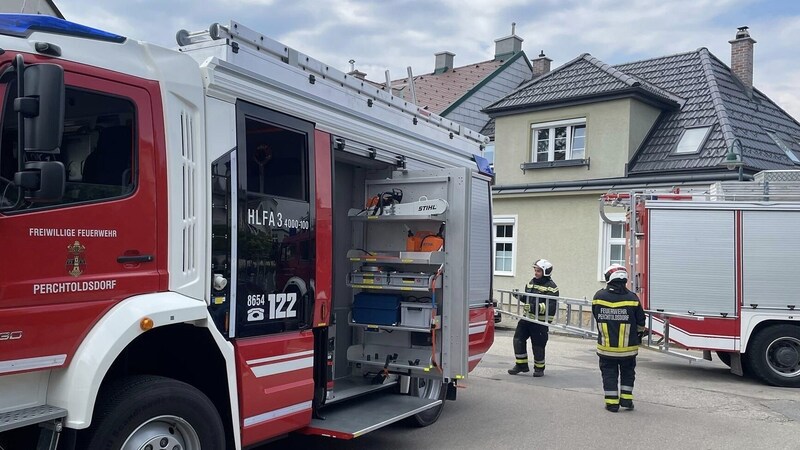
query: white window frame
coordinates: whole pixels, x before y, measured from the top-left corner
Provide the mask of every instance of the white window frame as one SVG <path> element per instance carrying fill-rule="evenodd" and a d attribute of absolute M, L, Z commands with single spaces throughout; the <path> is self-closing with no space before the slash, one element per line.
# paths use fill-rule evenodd
<path fill-rule="evenodd" d="M 604 282 L 604 270 L 611 264 L 610 260 L 611 254 L 611 245 L 626 245 L 626 238 L 611 238 L 612 225 L 600 219 L 598 246 L 598 280 Z M 613 221 L 622 221 L 626 219 L 626 213 L 606 213 L 606 216 Z"/>
<path fill-rule="evenodd" d="M 586 117 L 574 119 L 564 120 L 532 124 L 531 127 L 531 154 L 530 161 L 534 162 L 550 162 L 554 161 L 554 154 L 555 128 L 560 127 L 567 127 L 565 160 L 573 160 L 572 149 L 573 128 L 582 124 L 587 131 L 586 122 Z M 537 132 L 544 129 L 549 129 L 548 146 L 548 159 L 545 161 L 539 161 L 538 158 Z M 586 150 L 587 136 L 585 130 L 584 135 L 584 154 L 582 159 L 586 158 Z"/>
<path fill-rule="evenodd" d="M 497 276 L 509 276 L 513 277 L 515 275 L 518 228 L 518 215 L 493 215 L 492 234 L 492 266 L 493 274 Z M 495 266 L 496 258 L 496 243 L 509 243 L 512 245 L 511 252 L 511 271 L 498 271 Z M 512 225 L 512 238 L 497 238 L 497 225 L 507 226 Z"/>

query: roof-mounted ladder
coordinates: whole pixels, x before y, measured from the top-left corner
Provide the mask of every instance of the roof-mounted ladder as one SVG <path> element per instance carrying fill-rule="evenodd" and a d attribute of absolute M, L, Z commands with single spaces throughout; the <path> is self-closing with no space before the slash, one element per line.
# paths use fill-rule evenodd
<path fill-rule="evenodd" d="M 309 82 L 314 83 L 317 77 L 337 83 L 367 98 L 366 102 L 381 102 L 408 115 L 410 120 L 431 123 L 451 133 L 481 144 L 488 142 L 488 138 L 455 122 L 425 110 L 410 102 L 395 96 L 380 85 L 349 75 L 279 42 L 269 38 L 234 21 L 230 21 L 230 25 L 224 26 L 218 23 L 212 24 L 208 29 L 195 32 L 179 31 L 175 37 L 182 51 L 189 51 L 222 40 L 231 47 L 234 53 L 241 52 L 243 47 L 247 47 L 247 53 L 261 57 L 277 59 L 289 65 L 300 69 L 309 74 Z"/>

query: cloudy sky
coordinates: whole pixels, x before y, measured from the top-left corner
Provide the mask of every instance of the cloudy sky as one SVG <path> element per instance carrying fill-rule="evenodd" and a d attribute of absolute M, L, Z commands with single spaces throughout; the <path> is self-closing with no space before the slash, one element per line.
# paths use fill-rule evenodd
<path fill-rule="evenodd" d="M 415 75 L 431 72 L 434 67 L 434 53 L 445 50 L 455 53 L 455 66 L 492 59 L 494 52 L 494 40 L 511 34 L 511 22 L 516 22 L 516 34 L 524 39 L 523 50 L 533 59 L 542 49 L 557 67 L 585 51 L 609 64 L 614 64 L 689 51 L 705 46 L 726 64 L 730 62 L 730 41 L 739 26 L 749 25 L 751 36 L 756 40 L 754 82 L 757 87 L 800 121 L 800 49 L 796 46 L 800 35 L 800 2 L 794 0 L 393 0 L 59 0 L 53 0 L 67 19 L 137 39 L 174 47 L 176 30 L 198 31 L 214 22 L 226 23 L 232 19 L 343 71 L 350 71 L 349 59 L 372 80 L 384 81 L 384 70 L 389 70 L 393 79 L 406 77 L 406 67 L 411 66 Z"/>

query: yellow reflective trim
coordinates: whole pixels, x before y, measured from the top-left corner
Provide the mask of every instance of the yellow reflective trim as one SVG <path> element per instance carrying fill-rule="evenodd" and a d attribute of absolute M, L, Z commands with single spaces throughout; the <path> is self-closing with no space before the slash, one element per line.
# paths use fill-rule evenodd
<path fill-rule="evenodd" d="M 537 290 L 541 292 L 550 292 L 554 293 L 559 290 L 558 289 L 557 287 L 551 287 L 540 285 L 533 285 L 532 288 Z"/>
<path fill-rule="evenodd" d="M 638 350 L 640 346 L 636 345 L 628 347 L 609 347 L 611 346 L 597 344 L 597 349 L 600 350 L 604 350 L 608 352 L 628 352 L 632 350 Z"/>
<path fill-rule="evenodd" d="M 597 350 L 602 350 L 607 352 L 620 353 L 632 351 L 638 351 L 638 346 L 618 347 L 614 347 L 597 344 Z"/>
<path fill-rule="evenodd" d="M 627 345 L 625 345 L 626 332 L 627 324 L 620 324 L 617 347 L 623 348 Z"/>
<path fill-rule="evenodd" d="M 603 338 L 602 343 L 606 345 L 610 343 L 609 331 L 608 330 L 608 324 L 603 322 L 602 327 L 602 334 Z M 598 348 L 602 345 L 598 344 Z"/>
<path fill-rule="evenodd" d="M 592 302 L 593 305 L 599 305 L 614 308 L 629 306 L 635 307 L 639 305 L 639 302 L 634 300 L 632 301 L 628 301 L 612 302 L 604 300 L 598 299 L 594 299 Z"/>
<path fill-rule="evenodd" d="M 619 404 L 619 399 L 605 399 L 605 402 L 606 404 L 617 405 Z"/>
<path fill-rule="evenodd" d="M 597 354 L 604 356 L 618 358 L 622 358 L 626 357 L 635 356 L 638 354 L 638 347 L 637 349 L 629 352 L 620 353 L 610 352 L 604 351 L 598 348 L 597 350 Z"/>
<path fill-rule="evenodd" d="M 633 400 L 633 395 L 631 394 L 627 394 L 623 393 L 619 396 L 623 399 L 629 400 Z"/>
<path fill-rule="evenodd" d="M 515 362 L 517 364 L 528 364 L 528 359 L 516 359 Z"/>

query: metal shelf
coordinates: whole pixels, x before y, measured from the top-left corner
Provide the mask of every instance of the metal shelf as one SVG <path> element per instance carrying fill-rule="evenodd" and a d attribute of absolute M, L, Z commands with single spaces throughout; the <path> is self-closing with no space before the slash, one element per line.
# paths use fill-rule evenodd
<path fill-rule="evenodd" d="M 397 291 L 402 291 L 427 292 L 431 292 L 431 289 L 427 287 L 409 287 L 401 286 L 381 285 L 353 284 L 347 283 L 347 286 L 355 289 L 372 290 Z"/>
<path fill-rule="evenodd" d="M 375 263 L 398 264 L 438 265 L 443 265 L 445 258 L 445 254 L 443 251 L 431 252 L 407 252 L 403 251 L 399 252 L 365 254 L 363 250 L 352 249 L 347 252 L 348 259 L 352 262 Z"/>
<path fill-rule="evenodd" d="M 412 327 L 399 325 L 395 326 L 387 325 L 382 325 L 368 324 L 353 322 L 351 318 L 349 321 L 349 325 L 353 327 L 362 327 L 368 329 L 379 329 L 395 331 L 426 332 L 430 332 L 432 328 L 418 327 Z M 440 329 L 440 316 L 437 316 L 436 321 L 437 324 L 436 329 Z"/>
<path fill-rule="evenodd" d="M 406 364 L 401 364 L 392 362 L 387 365 L 387 370 L 392 371 L 396 371 L 400 370 L 404 371 L 425 373 L 430 371 L 432 367 L 424 366 L 414 366 Z M 351 363 L 383 368 L 385 365 L 385 361 L 370 360 L 356 359 L 349 359 L 350 364 Z"/>
<path fill-rule="evenodd" d="M 354 221 L 361 221 L 366 222 L 370 221 L 387 222 L 399 221 L 403 222 L 412 221 L 430 221 L 445 222 L 444 214 L 435 216 L 431 215 L 354 215 L 350 215 L 349 218 Z"/>

